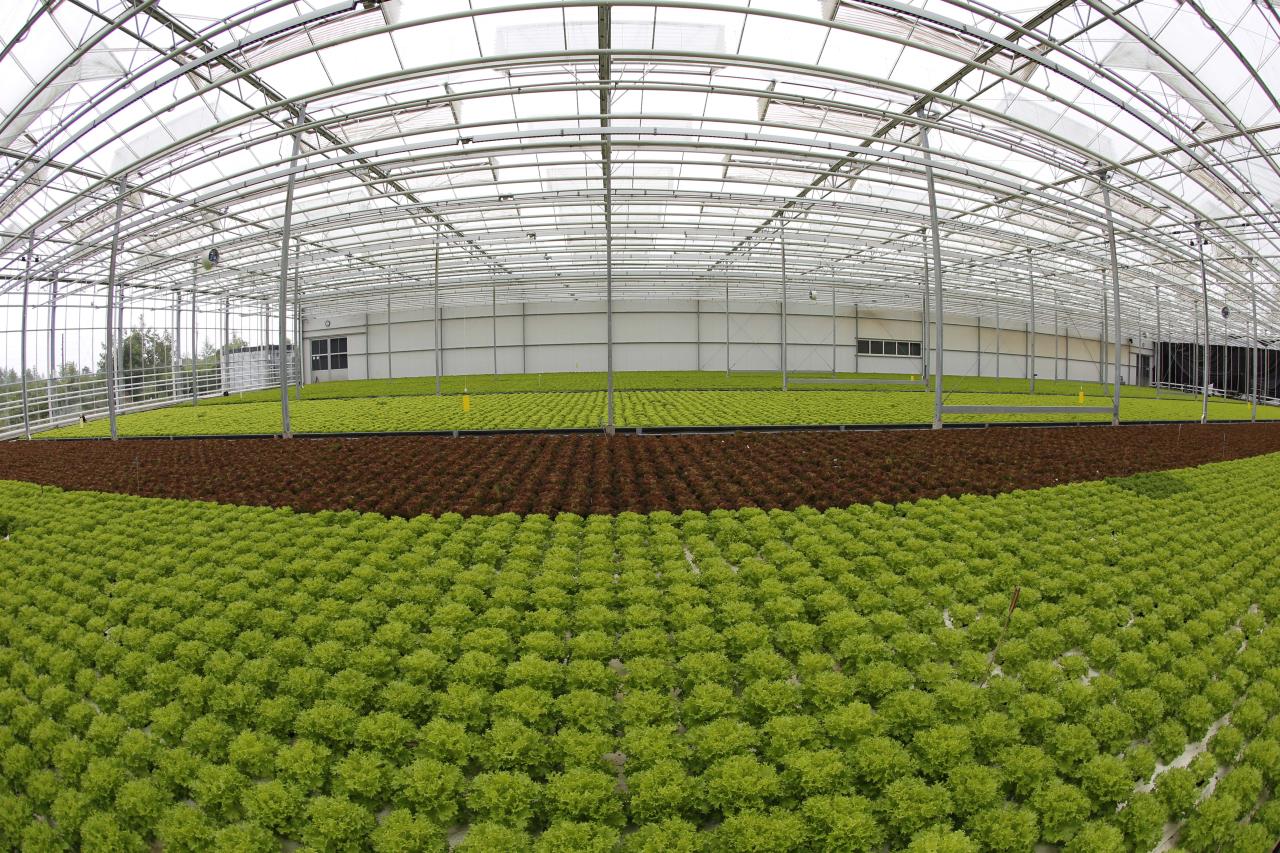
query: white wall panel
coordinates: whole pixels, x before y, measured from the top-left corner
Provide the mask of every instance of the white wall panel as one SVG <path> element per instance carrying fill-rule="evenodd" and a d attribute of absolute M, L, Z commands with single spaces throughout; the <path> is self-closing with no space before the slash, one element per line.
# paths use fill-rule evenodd
<path fill-rule="evenodd" d="M 614 305 L 614 364 L 617 370 L 724 370 L 725 302 L 711 299 L 699 305 L 695 300 L 621 301 Z M 499 373 L 604 370 L 606 318 L 599 302 L 498 305 L 497 330 Z M 886 372 L 920 375 L 921 358 L 855 354 L 857 338 L 920 341 L 919 315 L 839 305 L 836 320 L 837 366 L 840 371 Z M 777 371 L 780 367 L 780 305 L 776 300 L 730 301 L 730 363 L 737 371 Z M 442 327 L 444 374 L 489 373 L 493 370 L 493 321 L 488 304 L 443 310 Z M 385 312 L 305 321 L 304 342 L 319 337 L 347 336 L 350 378 L 387 377 L 387 329 Z M 788 367 L 795 371 L 830 372 L 832 328 L 830 303 L 808 301 L 802 298 L 787 306 Z M 432 376 L 435 362 L 432 310 L 393 311 L 391 329 L 391 372 L 394 377 Z M 996 332 L 989 317 L 980 328 L 975 317 L 955 317 L 947 322 L 945 368 L 948 375 L 996 375 Z M 1083 381 L 1097 381 L 1099 344 L 1096 339 L 1058 337 L 1055 361 L 1055 337 L 1042 327 L 1037 336 L 1037 370 L 1040 379 L 1060 378 Z M 1025 329 L 1017 327 L 1000 332 L 999 376 L 1009 378 L 1026 378 Z M 1132 353 L 1125 347 L 1122 367 L 1127 381 L 1133 381 Z"/>

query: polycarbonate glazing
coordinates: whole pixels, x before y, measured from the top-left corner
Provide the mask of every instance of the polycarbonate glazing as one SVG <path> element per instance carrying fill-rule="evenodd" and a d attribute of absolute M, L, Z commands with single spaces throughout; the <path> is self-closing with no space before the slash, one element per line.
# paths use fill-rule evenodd
<path fill-rule="evenodd" d="M 30 244 L 33 306 L 46 305 L 55 273 L 65 296 L 106 282 L 117 202 L 123 193 L 117 280 L 128 290 L 164 293 L 192 287 L 193 261 L 215 246 L 223 262 L 195 280 L 207 299 L 275 303 L 292 135 L 302 128 L 291 234 L 297 242 L 302 312 L 312 317 L 345 312 L 431 305 L 437 247 L 442 305 L 536 300 L 602 300 L 610 261 L 614 299 L 688 297 L 777 298 L 785 228 L 789 284 L 862 305 L 913 309 L 920 305 L 928 216 L 921 127 L 925 127 L 936 178 L 947 311 L 1030 319 L 1028 276 L 1034 272 L 1042 312 L 1051 304 L 1072 329 L 1097 330 L 1110 273 L 1101 182 L 1109 185 L 1116 226 L 1125 334 L 1151 339 L 1160 298 L 1165 332 L 1191 335 L 1200 292 L 1195 229 L 1204 233 L 1212 314 L 1228 305 L 1237 319 L 1213 334 L 1244 339 L 1254 292 L 1263 340 L 1277 330 L 1280 10 L 1264 0 L 1145 0 L 1120 7 L 1094 0 L 977 3 L 960 0 L 771 0 L 767 2 L 366 0 L 346 3 L 224 0 L 16 0 L 0 31 L 0 287 L 22 289 Z"/>

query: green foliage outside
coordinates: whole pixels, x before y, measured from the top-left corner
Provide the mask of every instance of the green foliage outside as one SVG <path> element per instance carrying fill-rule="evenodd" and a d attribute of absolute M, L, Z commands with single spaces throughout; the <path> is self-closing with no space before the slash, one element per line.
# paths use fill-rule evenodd
<path fill-rule="evenodd" d="M 1263 850 L 1280 827 L 1280 511 L 1280 454 L 1179 471 L 1002 495 L 810 510 L 399 519 L 349 512 L 320 514 L 86 493 L 0 482 L 0 514 L 14 521 L 0 561 L 0 848 L 31 850 L 274 850 L 433 851 L 455 842 L 461 851 L 1030 851 L 1040 842 L 1068 851 L 1150 851 L 1173 820 L 1180 850 Z"/>

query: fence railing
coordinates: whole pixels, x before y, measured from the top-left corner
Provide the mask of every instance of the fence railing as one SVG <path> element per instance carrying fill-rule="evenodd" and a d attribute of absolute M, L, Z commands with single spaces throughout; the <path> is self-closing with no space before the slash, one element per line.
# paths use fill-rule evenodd
<path fill-rule="evenodd" d="M 188 402 L 194 399 L 216 397 L 231 391 L 223 365 L 213 362 L 197 366 L 194 376 L 189 365 L 148 367 L 123 370 L 116 376 L 116 413 L 123 414 Z M 108 416 L 107 381 L 102 374 L 78 374 L 53 378 L 29 378 L 27 384 L 27 418 L 31 433 Z M 23 397 L 20 383 L 7 383 L 0 387 L 0 440 L 24 435 Z M 279 368 L 261 371 L 256 381 L 237 373 L 235 392 L 278 386 Z M 296 381 L 296 361 L 289 365 L 289 381 Z"/>

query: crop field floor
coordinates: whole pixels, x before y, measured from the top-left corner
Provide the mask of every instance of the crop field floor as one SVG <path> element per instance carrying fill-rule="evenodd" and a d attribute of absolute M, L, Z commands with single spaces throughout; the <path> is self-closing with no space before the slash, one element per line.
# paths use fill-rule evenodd
<path fill-rule="evenodd" d="M 432 378 L 339 382 L 307 386 L 300 400 L 291 401 L 292 430 L 299 434 L 456 431 L 601 429 L 606 421 L 606 396 L 592 373 L 450 378 L 448 393 L 434 395 Z M 933 396 L 925 388 L 877 385 L 803 386 L 782 392 L 777 374 L 724 375 L 707 373 L 620 374 L 615 400 L 615 423 L 623 428 L 929 424 L 933 415 Z M 282 430 L 278 392 L 258 391 L 122 415 L 118 422 L 119 434 L 127 436 L 270 435 Z M 1111 405 L 1111 388 L 1093 383 L 1039 382 L 1035 394 L 1028 393 L 1026 381 L 975 377 L 948 377 L 944 382 L 945 404 L 972 405 L 1098 407 Z M 1143 388 L 1122 388 L 1121 420 L 1198 422 L 1201 414 L 1201 401 L 1188 395 Z M 948 414 L 948 423 L 1057 422 L 1110 422 L 1110 413 Z M 39 433 L 41 438 L 102 437 L 109 435 L 108 420 L 101 418 Z M 1251 408 L 1245 401 L 1211 399 L 1209 420 L 1249 420 Z M 1258 419 L 1280 419 L 1280 407 L 1260 406 Z"/>
<path fill-rule="evenodd" d="M 1280 454 L 1278 453 L 1187 468 L 991 495 L 832 507 L 599 514 L 438 514 L 406 518 L 132 497 L 0 480 L 0 849 L 31 851 L 483 851 L 487 853 L 801 853 L 805 851 L 976 853 L 1269 850 L 1280 833 Z"/>
<path fill-rule="evenodd" d="M 1280 451 L 1280 423 L 1200 424 L 886 431 L 603 436 L 599 434 L 206 439 L 0 443 L 0 476 L 69 488 L 295 508 L 304 511 L 356 509 L 406 517 L 453 512 L 467 514 L 652 511 L 656 510 L 829 507 L 877 501 L 892 502 L 944 495 L 985 494 L 1180 467 Z"/>

